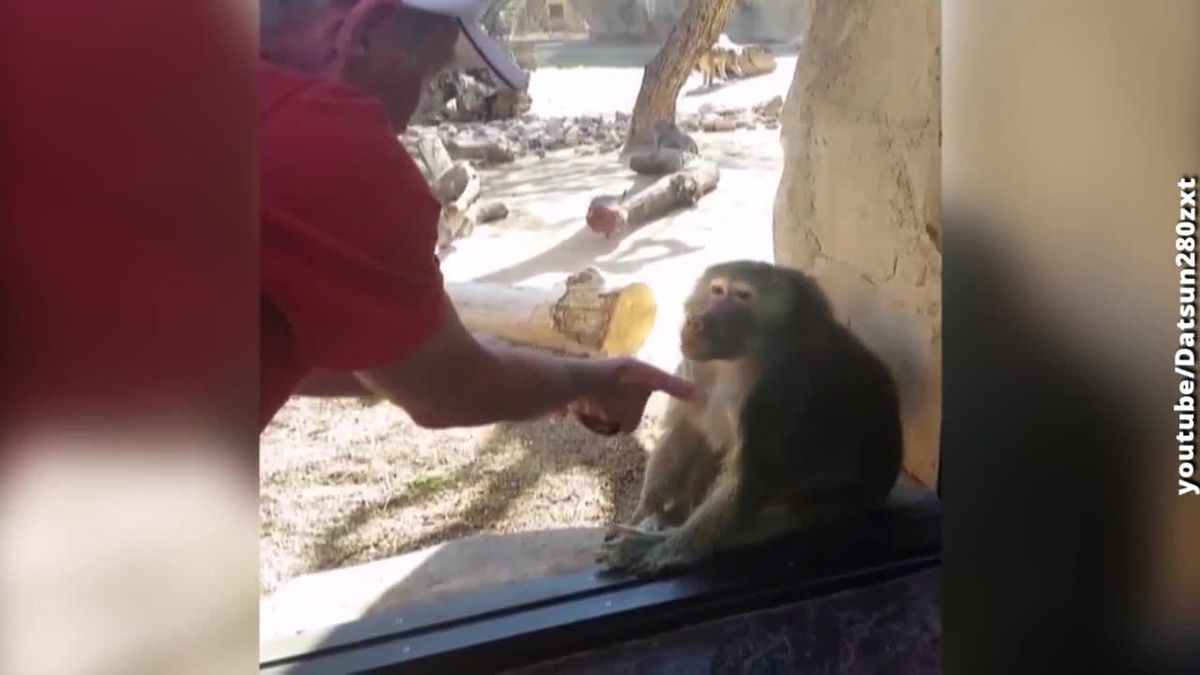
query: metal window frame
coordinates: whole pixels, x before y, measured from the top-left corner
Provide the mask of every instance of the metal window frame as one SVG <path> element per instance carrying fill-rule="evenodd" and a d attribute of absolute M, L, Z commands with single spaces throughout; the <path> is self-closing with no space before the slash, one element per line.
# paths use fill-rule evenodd
<path fill-rule="evenodd" d="M 260 672 L 272 675 L 315 673 L 450 673 L 497 672 L 704 622 L 876 584 L 941 564 L 941 505 L 933 493 L 888 508 L 851 527 L 819 533 L 798 534 L 763 545 L 722 554 L 697 569 L 653 579 L 640 579 L 591 571 L 530 580 L 465 595 L 426 606 L 386 614 L 275 641 L 265 646 L 260 656 Z"/>

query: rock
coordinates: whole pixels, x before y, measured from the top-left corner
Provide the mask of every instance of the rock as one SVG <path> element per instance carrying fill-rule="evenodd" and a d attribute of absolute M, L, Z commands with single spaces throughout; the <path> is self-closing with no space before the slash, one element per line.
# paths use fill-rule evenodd
<path fill-rule="evenodd" d="M 702 118 L 700 125 L 702 130 L 706 132 L 724 132 L 733 131 L 738 127 L 734 120 L 716 115 L 709 114 Z"/>
<path fill-rule="evenodd" d="M 681 171 L 694 159 L 694 155 L 671 148 L 664 148 L 648 152 L 633 153 L 628 160 L 628 165 L 631 170 L 640 175 L 660 176 Z"/>
<path fill-rule="evenodd" d="M 453 159 L 464 159 L 486 163 L 503 163 L 512 162 L 516 155 L 516 149 L 514 145 L 505 140 L 495 140 L 458 137 L 448 139 L 445 143 L 446 148 Z"/>
<path fill-rule="evenodd" d="M 772 52 L 763 45 L 755 44 L 747 44 L 739 47 L 737 51 L 736 64 L 744 79 L 774 72 L 777 67 L 777 62 Z"/>
<path fill-rule="evenodd" d="M 892 370 L 900 395 L 905 440 L 904 469 L 927 487 L 936 485 L 941 411 L 942 256 L 937 235 L 940 221 L 940 4 L 935 0 L 904 2 L 849 0 L 826 3 L 814 14 L 781 116 L 784 165 L 774 208 L 775 259 L 779 263 L 810 271 L 828 291 L 837 313 Z M 903 42 L 884 43 L 877 35 L 904 35 Z"/>
<path fill-rule="evenodd" d="M 570 126 L 565 132 L 563 136 L 564 143 L 569 146 L 578 146 L 584 139 L 584 132 L 577 126 Z"/>
<path fill-rule="evenodd" d="M 503 219 L 507 217 L 509 213 L 508 207 L 503 202 L 486 202 L 488 203 L 477 202 L 472 209 L 471 217 L 474 221 L 481 224 L 488 223 Z"/>
<path fill-rule="evenodd" d="M 767 101 L 754 106 L 753 110 L 759 114 L 770 117 L 779 117 L 784 105 L 784 98 L 778 95 Z"/>
<path fill-rule="evenodd" d="M 736 120 L 736 128 L 746 130 L 755 129 L 756 125 L 753 120 L 743 118 Z"/>
<path fill-rule="evenodd" d="M 517 91 L 500 86 L 490 71 L 485 69 L 447 71 L 435 78 L 424 90 L 413 119 L 417 121 L 439 121 L 445 119 L 465 121 L 508 119 L 527 113 L 532 103 L 527 91 Z"/>
<path fill-rule="evenodd" d="M 701 116 L 710 115 L 716 112 L 717 108 L 713 103 L 709 102 L 705 102 L 699 106 L 698 112 L 699 112 Z"/>
<path fill-rule="evenodd" d="M 492 118 L 510 119 L 518 116 L 529 110 L 532 104 L 532 99 L 526 91 L 516 91 L 506 88 L 500 88 L 495 93 L 493 98 L 490 102 L 490 112 Z"/>

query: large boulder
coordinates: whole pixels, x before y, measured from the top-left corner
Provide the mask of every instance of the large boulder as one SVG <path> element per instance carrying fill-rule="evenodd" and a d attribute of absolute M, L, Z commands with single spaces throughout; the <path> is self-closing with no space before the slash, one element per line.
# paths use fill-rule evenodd
<path fill-rule="evenodd" d="M 938 0 L 802 0 L 814 10 L 781 119 L 785 163 L 775 207 L 774 229 L 776 261 L 812 272 L 824 282 L 844 319 L 893 366 L 905 404 L 906 469 L 924 484 L 933 485 L 937 474 L 941 395 L 941 264 L 939 214 L 940 192 L 940 12 Z"/>

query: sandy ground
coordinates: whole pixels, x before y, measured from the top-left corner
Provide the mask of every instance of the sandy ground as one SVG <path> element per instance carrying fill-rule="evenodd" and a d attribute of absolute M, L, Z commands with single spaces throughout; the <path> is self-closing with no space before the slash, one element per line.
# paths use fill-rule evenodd
<path fill-rule="evenodd" d="M 641 430 L 631 438 L 600 438 L 563 419 L 435 432 L 418 429 L 402 411 L 388 404 L 294 398 L 261 437 L 262 594 L 297 575 L 405 553 L 468 534 L 604 524 L 629 514 L 637 495 L 647 447 L 652 447 L 662 398 L 655 398 Z M 652 223 L 617 242 L 608 242 L 586 228 L 582 218 L 596 193 L 621 193 L 634 179 L 613 154 L 578 156 L 571 149 L 484 172 L 484 199 L 503 199 L 512 211 L 506 220 L 476 229 L 442 264 L 448 281 L 482 280 L 525 285 L 550 285 L 587 266 L 595 266 L 613 285 L 642 280 L 652 286 L 660 306 L 655 327 L 638 356 L 670 369 L 679 358 L 676 342 L 680 302 L 702 267 L 719 260 L 771 257 L 771 208 L 783 164 L 777 130 L 695 135 L 703 153 L 722 168 L 721 184 L 696 207 Z M 631 110 L 640 82 L 642 64 L 653 50 L 633 48 L 567 52 L 549 45 L 530 83 L 537 115 L 609 114 Z M 685 112 L 706 103 L 747 107 L 786 93 L 796 59 L 783 55 L 776 73 L 698 93 L 698 74 L 685 87 L 678 106 Z"/>

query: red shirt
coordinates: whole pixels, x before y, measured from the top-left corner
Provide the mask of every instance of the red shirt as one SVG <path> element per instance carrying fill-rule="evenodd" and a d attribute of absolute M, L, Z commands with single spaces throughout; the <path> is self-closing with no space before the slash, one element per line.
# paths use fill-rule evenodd
<path fill-rule="evenodd" d="M 378 99 L 349 86 L 260 62 L 260 194 L 262 302 L 259 429 L 263 429 L 303 378 L 313 368 L 356 370 L 385 365 L 404 358 L 435 330 L 444 295 L 443 282 L 435 252 L 439 206 L 423 176 L 401 145 Z"/>
<path fill-rule="evenodd" d="M 256 324 L 256 168 L 255 79 L 243 64 L 256 53 L 224 3 L 167 3 L 149 0 L 116 2 L 8 2 L 0 12 L 0 83 L 0 416 L 29 425 L 105 421 L 130 430 L 153 414 L 172 410 L 172 423 L 210 413 L 234 429 L 253 421 Z"/>

